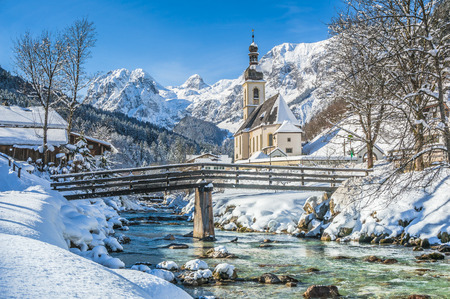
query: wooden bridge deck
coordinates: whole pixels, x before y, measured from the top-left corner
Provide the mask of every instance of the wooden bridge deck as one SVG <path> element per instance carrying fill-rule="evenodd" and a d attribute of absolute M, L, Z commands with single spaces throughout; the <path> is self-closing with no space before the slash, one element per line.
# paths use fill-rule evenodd
<path fill-rule="evenodd" d="M 278 166 L 236 164 L 202 163 L 191 163 L 189 164 L 177 164 L 158 166 L 134 168 L 57 175 L 50 177 L 55 181 L 50 185 L 57 191 L 68 193 L 63 195 L 68 199 L 73 199 L 105 197 L 133 194 L 143 194 L 166 191 L 202 188 L 212 183 L 215 188 L 236 188 L 249 189 L 309 191 L 320 191 L 333 192 L 344 181 L 348 178 L 367 175 L 371 170 L 365 169 L 337 168 L 307 167 Z"/>

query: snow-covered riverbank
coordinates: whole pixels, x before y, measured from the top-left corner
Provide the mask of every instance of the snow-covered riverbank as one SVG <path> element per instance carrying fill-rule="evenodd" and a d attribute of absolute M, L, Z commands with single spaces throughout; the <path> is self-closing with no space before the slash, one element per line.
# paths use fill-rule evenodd
<path fill-rule="evenodd" d="M 106 249 L 120 250 L 121 246 L 116 238 L 110 236 L 116 228 L 122 227 L 124 223 L 115 210 L 100 200 L 94 202 L 86 201 L 67 202 L 59 193 L 50 189 L 48 182 L 33 175 L 23 173 L 21 179 L 17 178 L 17 174 L 10 171 L 6 161 L 0 161 L 0 292 L 3 297 L 21 298 L 26 297 L 52 297 L 69 298 L 73 297 L 156 298 L 190 298 L 187 293 L 166 281 L 152 275 L 138 271 L 123 269 L 109 269 L 124 267 L 123 261 L 110 257 Z"/>
<path fill-rule="evenodd" d="M 258 190 L 227 190 L 213 193 L 213 208 L 215 225 L 225 230 L 260 231 L 297 234 L 298 236 L 315 237 L 325 240 L 359 240 L 361 236 L 367 236 L 373 239 L 381 236 L 386 239 L 402 236 L 415 239 L 426 239 L 433 244 L 447 243 L 450 232 L 450 169 L 444 168 L 431 179 L 434 172 L 406 173 L 398 176 L 396 180 L 382 186 L 381 190 L 376 192 L 380 181 L 384 180 L 389 173 L 390 165 L 379 163 L 371 176 L 349 180 L 329 198 L 323 192 L 270 192 Z M 193 217 L 194 195 L 192 194 L 185 198 L 185 205 L 183 212 Z M 431 182 L 427 188 L 420 187 L 428 180 Z"/>
<path fill-rule="evenodd" d="M 427 239 L 432 244 L 448 243 L 450 231 L 450 170 L 447 166 L 415 173 L 410 172 L 397 175 L 393 180 L 385 181 L 390 172 L 390 165 L 381 165 L 375 168 L 374 174 L 370 177 L 349 180 L 333 194 L 330 204 L 333 217 L 331 223 L 325 227 L 324 234 L 332 240 L 343 236 L 348 240 L 357 240 L 367 238 L 373 238 L 381 236 L 386 240 L 402 236 L 405 242 L 409 239 Z"/>

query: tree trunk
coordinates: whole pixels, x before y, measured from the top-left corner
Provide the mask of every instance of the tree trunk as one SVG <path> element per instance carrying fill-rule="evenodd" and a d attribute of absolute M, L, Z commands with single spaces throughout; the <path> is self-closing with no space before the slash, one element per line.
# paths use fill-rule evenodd
<path fill-rule="evenodd" d="M 42 158 L 43 166 L 46 165 L 48 158 L 47 160 L 47 155 L 48 131 L 48 123 L 49 103 L 47 100 L 47 104 L 44 108 L 44 115 L 43 134 L 43 147 Z"/>
<path fill-rule="evenodd" d="M 443 125 L 444 127 L 443 128 L 444 140 L 446 148 L 446 158 L 448 163 L 450 163 L 450 131 L 447 120 L 446 119 L 446 113 L 444 103 L 444 91 L 441 72 L 439 72 L 439 59 L 435 59 L 435 65 L 436 69 L 439 73 L 438 80 L 437 79 L 438 87 L 438 93 L 439 97 L 438 101 L 440 114 L 440 121 Z"/>
<path fill-rule="evenodd" d="M 415 153 L 416 155 L 420 153 L 423 150 L 424 146 L 424 137 L 422 131 L 423 133 L 423 126 L 422 124 L 418 124 L 415 139 Z M 423 155 L 419 155 L 415 160 L 415 170 L 418 171 L 422 171 L 424 168 L 424 164 Z"/>
<path fill-rule="evenodd" d="M 68 122 L 67 134 L 69 139 L 70 142 L 70 133 L 72 130 L 73 117 L 74 111 L 73 109 L 69 109 L 69 113 L 67 122 Z"/>
<path fill-rule="evenodd" d="M 372 170 L 374 162 L 373 159 L 373 145 L 369 143 L 367 145 L 367 168 Z"/>

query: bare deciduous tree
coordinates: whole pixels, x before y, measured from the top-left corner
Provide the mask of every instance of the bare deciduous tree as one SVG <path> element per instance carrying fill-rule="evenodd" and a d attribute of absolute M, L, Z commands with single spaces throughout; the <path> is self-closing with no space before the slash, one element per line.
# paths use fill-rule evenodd
<path fill-rule="evenodd" d="M 59 34 L 55 36 L 47 31 L 43 31 L 39 37 L 33 37 L 28 31 L 15 41 L 13 49 L 15 56 L 15 64 L 19 72 L 31 85 L 33 89 L 32 96 L 36 97 L 44 110 L 43 129 L 43 137 L 42 152 L 44 165 L 47 161 L 48 137 L 48 118 L 50 106 L 55 102 L 55 96 L 57 91 L 60 87 L 60 83 L 59 76 L 62 69 L 63 61 L 64 45 Z"/>
<path fill-rule="evenodd" d="M 91 56 L 91 49 L 95 46 L 96 40 L 96 34 L 93 22 L 90 22 L 85 18 L 76 21 L 64 31 L 64 38 L 65 46 L 63 71 L 62 74 L 64 85 L 64 95 L 61 96 L 61 100 L 68 110 L 68 134 L 70 134 L 74 112 L 83 102 L 79 100 L 81 90 L 91 83 L 92 79 L 88 77 L 85 68 L 85 63 Z"/>

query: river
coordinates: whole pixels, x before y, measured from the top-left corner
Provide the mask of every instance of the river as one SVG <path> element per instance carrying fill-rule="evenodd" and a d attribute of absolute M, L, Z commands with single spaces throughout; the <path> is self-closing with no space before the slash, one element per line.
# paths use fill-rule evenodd
<path fill-rule="evenodd" d="M 121 213 L 123 217 L 141 224 L 129 226 L 129 231 L 123 232 L 131 238 L 131 242 L 124 245 L 124 252 L 111 254 L 121 259 L 129 267 L 138 262 L 145 262 L 154 265 L 165 260 L 175 261 L 179 266 L 192 259 L 196 259 L 210 248 L 220 245 L 225 245 L 230 253 L 237 255 L 238 259 L 204 259 L 212 271 L 218 263 L 226 262 L 235 266 L 239 277 L 249 279 L 268 272 L 280 275 L 289 275 L 299 280 L 297 287 L 288 287 L 284 285 L 266 285 L 251 281 L 240 281 L 223 286 L 210 285 L 206 284 L 199 287 L 186 287 L 179 285 L 194 297 L 213 295 L 220 298 L 299 298 L 311 284 L 337 285 L 340 294 L 347 298 L 401 298 L 413 294 L 427 294 L 435 298 L 450 298 L 450 262 L 447 256 L 445 261 L 418 263 L 414 257 L 424 252 L 413 252 L 411 248 L 392 245 L 363 245 L 356 243 L 341 244 L 334 242 L 323 242 L 316 240 L 299 239 L 290 235 L 282 234 L 244 233 L 216 230 L 216 242 L 204 242 L 182 236 L 192 231 L 192 223 L 181 220 L 173 220 L 170 209 L 157 212 L 133 213 Z M 363 258 L 372 255 L 383 258 L 394 258 L 398 260 L 397 264 L 389 265 L 365 262 Z M 161 248 L 171 243 L 181 243 L 189 245 L 189 249 L 175 249 Z M 264 238 L 272 240 L 272 247 L 264 248 L 259 247 Z M 173 241 L 162 239 L 166 234 L 172 234 L 177 238 Z M 308 272 L 308 268 L 317 268 L 320 272 Z M 229 242 L 238 236 L 238 242 L 234 243 Z"/>

